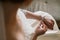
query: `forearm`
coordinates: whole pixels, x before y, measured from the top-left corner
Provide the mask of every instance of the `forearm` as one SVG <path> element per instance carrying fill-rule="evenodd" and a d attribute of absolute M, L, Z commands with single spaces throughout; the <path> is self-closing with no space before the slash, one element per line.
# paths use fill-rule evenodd
<path fill-rule="evenodd" d="M 26 17 L 30 19 L 42 20 L 41 19 L 43 18 L 39 15 L 34 14 L 31 12 L 26 12 Z"/>
<path fill-rule="evenodd" d="M 35 35 L 34 35 L 32 40 L 37 40 L 37 36 Z"/>

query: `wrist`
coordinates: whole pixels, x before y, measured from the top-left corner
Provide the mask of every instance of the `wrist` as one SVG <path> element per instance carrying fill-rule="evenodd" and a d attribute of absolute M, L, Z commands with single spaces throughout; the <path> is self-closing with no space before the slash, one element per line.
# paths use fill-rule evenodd
<path fill-rule="evenodd" d="M 38 36 L 35 34 L 32 39 L 32 40 L 36 40 Z"/>
<path fill-rule="evenodd" d="M 43 19 L 43 17 L 42 16 L 38 16 L 38 19 L 39 21 Z"/>

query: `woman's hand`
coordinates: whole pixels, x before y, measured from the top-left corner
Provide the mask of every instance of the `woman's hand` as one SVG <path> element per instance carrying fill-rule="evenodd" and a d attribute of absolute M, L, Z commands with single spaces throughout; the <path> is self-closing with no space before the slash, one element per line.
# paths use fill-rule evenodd
<path fill-rule="evenodd" d="M 50 29 L 53 30 L 54 22 L 52 19 L 44 18 L 43 17 L 43 22 L 48 26 L 46 27 Z"/>
<path fill-rule="evenodd" d="M 43 21 L 41 21 L 41 22 L 36 29 L 35 32 L 33 39 L 34 40 L 36 40 L 39 35 L 43 35 L 47 30 L 47 26 L 45 25 Z"/>
<path fill-rule="evenodd" d="M 35 32 L 36 36 L 42 35 L 43 34 L 47 31 L 47 27 L 42 20 L 39 26 L 38 24 L 38 27 L 37 27 Z"/>

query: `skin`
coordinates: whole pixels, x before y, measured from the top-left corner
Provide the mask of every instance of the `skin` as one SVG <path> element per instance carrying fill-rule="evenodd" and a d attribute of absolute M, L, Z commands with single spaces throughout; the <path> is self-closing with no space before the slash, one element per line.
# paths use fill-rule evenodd
<path fill-rule="evenodd" d="M 28 12 L 27 10 L 26 15 L 26 17 L 29 19 L 34 19 L 39 21 L 42 20 L 44 22 L 48 29 L 53 30 L 54 22 L 52 19 L 48 19 L 43 17 L 40 16 L 42 15 L 38 15 L 31 13 L 33 12 Z"/>
<path fill-rule="evenodd" d="M 26 14 L 25 14 L 28 19 L 34 19 L 39 21 L 43 18 L 39 15 L 34 14 L 31 12 L 27 11 Z"/>
<path fill-rule="evenodd" d="M 17 11 L 17 9 L 18 9 L 19 5 L 18 4 L 13 4 L 8 2 L 8 3 L 3 3 L 3 8 L 4 8 L 4 17 L 5 17 L 6 40 L 17 40 L 17 38 L 15 37 L 18 34 L 19 31 L 21 32 L 20 34 L 21 34 L 20 39 L 22 35 L 22 40 L 24 40 L 24 38 L 22 33 L 22 29 L 21 28 L 17 30 L 16 30 L 16 24 L 17 24 L 17 21 L 16 21 L 16 11 Z M 18 31 L 18 30 L 20 30 Z M 13 34 L 15 34 L 13 35 Z M 15 36 L 14 35 L 15 35 Z"/>
<path fill-rule="evenodd" d="M 47 26 L 45 25 L 43 21 L 41 21 L 41 25 L 40 23 L 36 29 L 35 34 L 32 40 L 37 40 L 37 37 L 44 34 L 47 30 Z M 40 26 L 43 25 L 41 30 Z"/>
<path fill-rule="evenodd" d="M 55 22 L 51 19 L 44 18 L 43 21 L 47 26 L 47 28 L 53 30 L 54 23 Z"/>
<path fill-rule="evenodd" d="M 26 40 L 24 39 L 24 33 L 22 29 L 22 24 L 21 24 L 21 21 L 19 21 L 20 23 L 19 23 L 18 27 L 16 27 L 17 26 L 18 22 L 17 22 L 18 20 L 17 20 L 18 18 L 16 19 L 16 12 L 17 12 L 17 10 L 21 5 L 20 3 L 16 3 L 16 4 L 14 4 L 10 2 L 5 2 L 3 3 L 3 9 L 4 9 L 4 18 L 5 18 L 6 40 Z M 36 40 L 37 39 L 37 36 L 39 32 L 41 33 L 41 31 L 39 31 L 36 29 L 36 32 L 38 31 L 38 33 L 35 33 L 36 36 L 34 36 L 32 40 Z M 46 29 L 45 26 L 43 27 L 43 33 L 45 33 L 46 32 Z M 34 17 L 34 20 L 35 18 L 38 20 L 39 20 L 39 17 L 36 16 L 36 17 Z M 25 5 L 28 6 L 29 3 L 28 4 L 25 2 Z M 24 5 L 24 4 L 23 4 Z M 29 14 L 30 15 L 30 14 Z M 37 17 L 37 18 L 36 17 Z M 38 27 L 39 27 L 39 26 Z M 18 28 L 18 29 L 17 29 Z M 44 30 L 45 30 L 45 31 Z M 40 35 L 41 35 L 41 34 Z M 35 38 L 36 38 L 36 39 Z"/>

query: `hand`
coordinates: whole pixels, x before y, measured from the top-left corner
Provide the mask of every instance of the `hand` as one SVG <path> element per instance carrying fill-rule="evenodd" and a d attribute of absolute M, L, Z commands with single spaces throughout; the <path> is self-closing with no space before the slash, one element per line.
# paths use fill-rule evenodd
<path fill-rule="evenodd" d="M 35 36 L 38 36 L 44 34 L 47 31 L 47 27 L 42 20 L 41 23 L 38 25 L 38 27 L 36 28 L 36 31 L 35 31 Z M 42 26 L 41 26 L 42 25 Z M 42 28 L 41 28 L 42 27 Z"/>
<path fill-rule="evenodd" d="M 49 29 L 53 30 L 54 22 L 52 19 L 43 18 L 43 22 L 46 24 Z"/>

